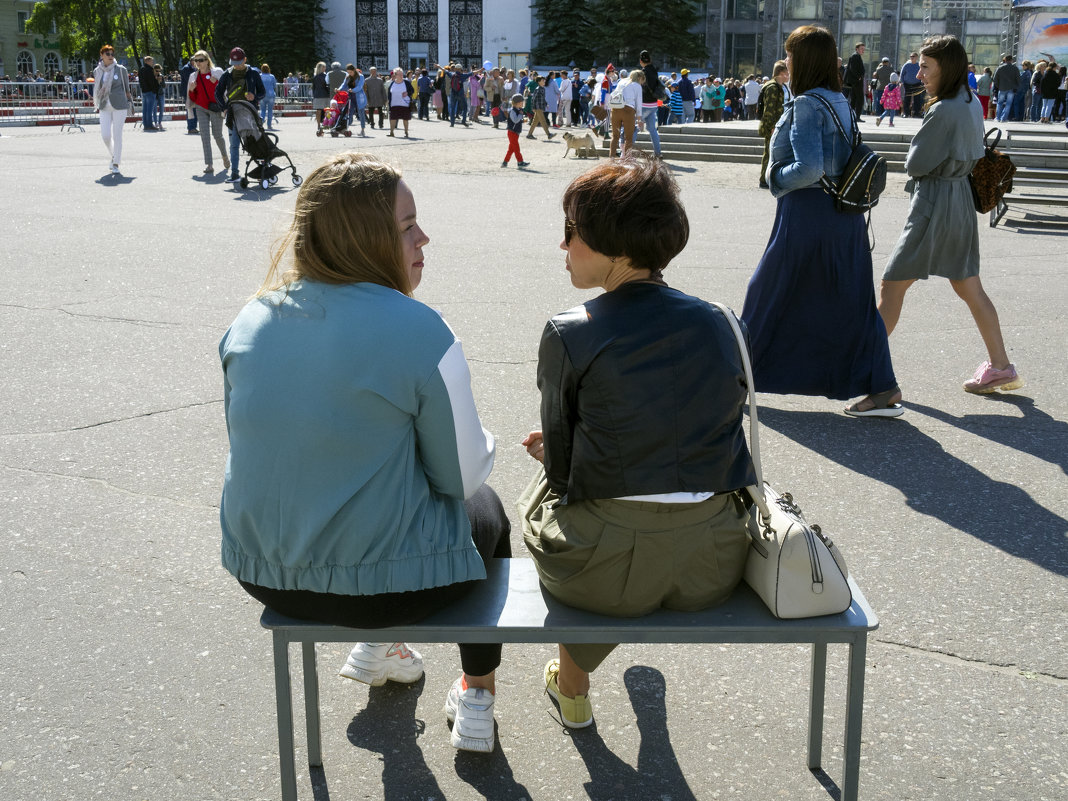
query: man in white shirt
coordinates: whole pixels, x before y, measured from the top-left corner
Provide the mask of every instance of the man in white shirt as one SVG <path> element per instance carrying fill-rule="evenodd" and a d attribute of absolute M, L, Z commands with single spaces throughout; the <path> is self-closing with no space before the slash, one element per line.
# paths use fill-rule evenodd
<path fill-rule="evenodd" d="M 757 118 L 756 112 L 761 86 L 754 74 L 749 74 L 742 86 L 746 111 L 746 120 L 753 120 Z"/>

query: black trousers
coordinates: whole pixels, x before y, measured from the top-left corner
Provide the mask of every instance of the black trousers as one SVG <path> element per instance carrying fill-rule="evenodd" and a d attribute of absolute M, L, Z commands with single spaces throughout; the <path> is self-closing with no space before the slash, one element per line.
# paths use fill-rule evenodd
<path fill-rule="evenodd" d="M 416 591 L 370 595 L 347 595 L 299 590 L 280 590 L 240 581 L 241 585 L 252 597 L 283 615 L 348 627 L 371 628 L 414 623 L 455 602 L 473 589 L 479 582 L 470 581 Z M 488 485 L 484 485 L 464 504 L 471 523 L 473 540 L 483 560 L 488 563 L 492 558 L 511 558 L 510 523 L 498 496 Z M 502 644 L 459 644 L 462 668 L 467 675 L 482 676 L 494 671 L 501 663 Z"/>

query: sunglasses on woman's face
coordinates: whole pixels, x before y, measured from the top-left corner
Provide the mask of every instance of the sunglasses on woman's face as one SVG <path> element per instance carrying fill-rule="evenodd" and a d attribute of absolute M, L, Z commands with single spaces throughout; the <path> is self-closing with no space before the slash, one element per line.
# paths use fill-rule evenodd
<path fill-rule="evenodd" d="M 114 56 L 114 51 L 103 51 L 102 55 L 112 57 Z"/>
<path fill-rule="evenodd" d="M 577 229 L 575 222 L 569 218 L 565 218 L 564 244 L 569 246 L 573 235 Z"/>

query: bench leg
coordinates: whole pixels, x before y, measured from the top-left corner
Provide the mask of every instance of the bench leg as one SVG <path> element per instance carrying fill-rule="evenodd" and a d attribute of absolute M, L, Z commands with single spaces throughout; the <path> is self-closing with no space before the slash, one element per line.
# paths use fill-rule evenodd
<path fill-rule="evenodd" d="M 842 801 L 857 801 L 859 789 L 859 778 L 866 654 L 866 634 L 858 637 L 855 642 L 850 644 L 850 652 L 848 673 L 844 764 L 842 790 Z"/>
<path fill-rule="evenodd" d="M 808 758 L 808 767 L 813 770 L 821 768 L 823 729 L 825 702 L 825 695 L 827 648 L 827 643 L 813 643 L 810 694 L 810 708 Z"/>
<path fill-rule="evenodd" d="M 319 711 L 319 691 L 317 673 L 315 642 L 302 642 L 303 658 L 303 669 L 305 701 L 308 755 L 309 765 L 315 767 L 322 767 L 321 746 L 321 729 Z"/>
<path fill-rule="evenodd" d="M 288 642 L 280 631 L 275 631 L 273 639 L 276 694 L 276 707 L 278 730 L 281 787 L 283 801 L 297 801 L 291 685 L 288 649 Z"/>

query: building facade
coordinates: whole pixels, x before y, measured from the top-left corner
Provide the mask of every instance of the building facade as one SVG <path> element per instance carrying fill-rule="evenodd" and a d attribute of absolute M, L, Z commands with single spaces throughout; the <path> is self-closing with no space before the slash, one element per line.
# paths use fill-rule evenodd
<path fill-rule="evenodd" d="M 834 34 L 843 54 L 852 54 L 855 44 L 864 42 L 870 69 L 874 70 L 883 56 L 888 57 L 896 69 L 906 61 L 910 52 L 917 50 L 926 37 L 937 34 L 952 34 L 961 40 L 976 66 L 997 66 L 1002 52 L 1013 52 L 1018 19 L 1011 0 L 711 0 L 705 3 L 706 39 L 710 56 L 707 70 L 721 74 L 738 76 L 753 72 L 770 75 L 774 62 L 784 56 L 783 43 L 792 30 L 803 24 L 823 25 Z"/>
<path fill-rule="evenodd" d="M 56 32 L 41 34 L 27 32 L 25 25 L 33 10 L 35 3 L 31 0 L 0 0 L 0 76 L 7 75 L 14 80 L 18 74 L 34 75 L 39 72 L 48 79 L 58 73 L 78 75 L 85 67 L 80 59 L 70 60 L 61 52 Z"/>
<path fill-rule="evenodd" d="M 458 61 L 466 66 L 491 61 L 496 64 L 517 69 L 528 67 L 532 37 L 532 13 L 529 0 L 326 0 L 323 22 L 335 59 L 343 63 L 353 63 L 363 68 L 375 65 L 380 71 L 398 66 L 414 69 Z"/>

